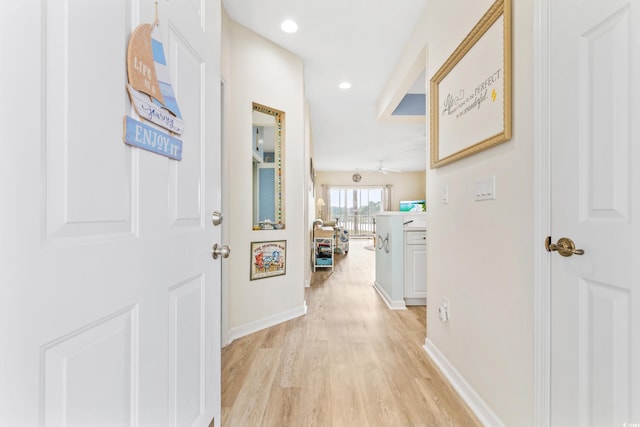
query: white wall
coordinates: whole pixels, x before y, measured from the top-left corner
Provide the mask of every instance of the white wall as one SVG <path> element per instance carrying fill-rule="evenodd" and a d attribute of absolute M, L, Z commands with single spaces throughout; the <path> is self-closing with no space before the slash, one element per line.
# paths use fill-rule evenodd
<path fill-rule="evenodd" d="M 518 0 L 513 2 L 513 136 L 510 141 L 489 150 L 440 168 L 428 171 L 429 215 L 427 266 L 427 281 L 429 300 L 426 349 L 449 364 L 449 374 L 458 374 L 463 389 L 468 385 L 469 397 L 480 397 L 478 407 L 491 423 L 512 426 L 533 426 L 534 363 L 533 358 L 533 247 L 542 248 L 542 236 L 533 237 L 533 91 L 532 82 L 533 0 Z M 425 44 L 427 77 L 428 81 L 493 2 L 489 0 L 432 0 L 404 52 L 390 83 L 400 82 Z M 496 176 L 496 200 L 476 202 L 473 197 L 475 179 Z M 436 308 L 445 297 L 450 303 L 450 319 L 448 323 L 439 322 Z M 449 204 L 442 204 L 439 199 L 446 185 L 449 190 Z"/>
<path fill-rule="evenodd" d="M 305 248 L 310 248 L 312 247 L 313 231 L 313 222 L 315 218 L 315 203 L 313 182 L 311 176 L 312 173 L 311 168 L 311 164 L 308 160 L 313 158 L 313 141 L 310 116 L 310 110 L 308 104 L 306 104 L 305 115 L 305 136 L 306 146 L 305 164 L 306 198 L 307 202 L 306 204 L 305 215 L 307 223 L 305 238 Z M 309 287 L 311 283 L 312 267 L 312 257 L 311 250 L 309 249 L 309 254 L 305 263 L 305 287 Z"/>
<path fill-rule="evenodd" d="M 324 184 L 328 185 L 357 187 L 360 186 L 380 186 L 388 184 L 392 186 L 391 193 L 391 202 L 392 210 L 399 210 L 399 202 L 402 200 L 426 199 L 426 185 L 425 172 L 408 172 L 383 174 L 378 172 L 359 172 L 363 179 L 358 183 L 353 182 L 352 175 L 357 171 L 317 171 L 315 183 L 316 191 L 316 197 L 321 197 L 322 191 L 321 186 Z M 429 207 L 429 200 L 427 204 Z"/>
<path fill-rule="evenodd" d="M 303 79 L 303 64 L 301 59 L 231 20 L 225 12 L 223 22 L 223 48 L 221 72 L 226 85 L 225 138 L 224 147 L 225 173 L 224 178 L 228 191 L 225 200 L 227 238 L 231 248 L 231 257 L 227 259 L 224 279 L 227 292 L 226 314 L 230 340 L 305 313 L 304 289 L 306 253 L 304 234 L 307 229 L 306 203 L 308 176 Z M 252 231 L 252 179 L 251 140 L 252 102 L 256 102 L 285 112 L 285 222 L 286 230 Z M 270 240 L 287 240 L 286 275 L 250 281 L 250 242 Z"/>

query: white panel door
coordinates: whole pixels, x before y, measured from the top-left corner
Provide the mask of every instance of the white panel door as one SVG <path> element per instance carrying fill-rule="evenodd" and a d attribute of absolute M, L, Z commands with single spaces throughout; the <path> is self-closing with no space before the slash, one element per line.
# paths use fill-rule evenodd
<path fill-rule="evenodd" d="M 640 423 L 640 247 L 640 144 L 640 77 L 640 3 L 634 0 L 554 0 L 551 5 L 551 84 L 552 242 L 564 237 L 572 239 L 584 255 L 562 256 L 555 252 L 551 254 L 551 421 L 553 426 L 620 426 Z"/>
<path fill-rule="evenodd" d="M 23 0 L 4 3 L 0 19 L 0 87 L 5 101 L 0 108 L 4 151 L 0 157 L 0 426 L 208 426 L 214 415 L 220 424 L 220 260 L 211 260 L 211 246 L 220 239 L 220 230 L 210 222 L 211 211 L 220 209 L 220 100 L 219 85 L 220 1 L 158 0 L 159 24 L 176 95 L 185 123 L 181 162 L 123 144 L 123 118 L 135 115 L 126 92 L 126 52 L 129 35 L 138 24 L 153 22 L 156 2 L 135 0 Z"/>

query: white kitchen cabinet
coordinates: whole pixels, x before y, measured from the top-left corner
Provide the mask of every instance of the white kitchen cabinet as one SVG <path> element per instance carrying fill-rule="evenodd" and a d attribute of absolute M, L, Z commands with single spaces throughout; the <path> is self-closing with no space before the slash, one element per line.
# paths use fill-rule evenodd
<path fill-rule="evenodd" d="M 404 249 L 404 297 L 406 305 L 425 305 L 427 293 L 426 284 L 426 231 L 411 231 L 405 230 Z"/>

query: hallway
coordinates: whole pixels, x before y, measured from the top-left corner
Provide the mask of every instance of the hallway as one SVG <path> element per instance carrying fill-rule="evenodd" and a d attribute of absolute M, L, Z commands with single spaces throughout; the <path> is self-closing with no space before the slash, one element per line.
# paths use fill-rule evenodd
<path fill-rule="evenodd" d="M 335 272 L 319 271 L 313 274 L 311 286 L 306 291 L 307 315 L 239 339 L 222 350 L 222 426 L 234 427 L 275 426 L 279 427 L 320 426 L 370 427 L 387 426 L 476 426 L 480 424 L 461 401 L 450 390 L 433 367 L 422 348 L 425 338 L 425 307 L 412 307 L 404 311 L 390 311 L 373 289 L 375 252 L 363 249 L 372 241 L 352 239 L 349 256 L 337 256 Z"/>

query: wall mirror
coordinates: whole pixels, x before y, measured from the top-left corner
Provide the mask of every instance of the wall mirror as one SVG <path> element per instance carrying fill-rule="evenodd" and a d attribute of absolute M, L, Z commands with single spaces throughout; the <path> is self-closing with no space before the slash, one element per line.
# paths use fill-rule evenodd
<path fill-rule="evenodd" d="M 253 102 L 252 109 L 252 150 L 253 180 L 252 184 L 253 208 L 253 230 L 264 230 L 283 229 L 285 224 L 284 201 L 284 112 Z"/>

